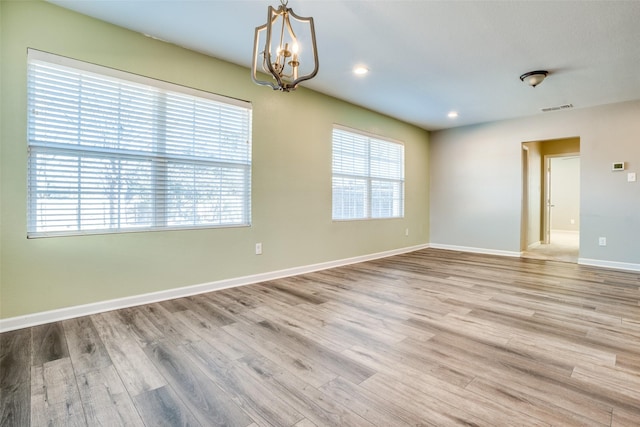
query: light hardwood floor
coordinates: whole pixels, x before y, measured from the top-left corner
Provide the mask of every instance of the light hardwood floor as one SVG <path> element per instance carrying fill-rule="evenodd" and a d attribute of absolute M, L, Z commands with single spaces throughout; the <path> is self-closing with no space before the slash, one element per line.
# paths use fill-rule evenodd
<path fill-rule="evenodd" d="M 640 426 L 640 274 L 606 270 L 553 261 L 498 257 L 428 249 L 416 252 L 280 280 L 95 315 L 1 334 L 0 408 L 3 426 L 158 426 L 162 425 L 289 426 L 436 426 L 459 425 L 500 426 Z"/>

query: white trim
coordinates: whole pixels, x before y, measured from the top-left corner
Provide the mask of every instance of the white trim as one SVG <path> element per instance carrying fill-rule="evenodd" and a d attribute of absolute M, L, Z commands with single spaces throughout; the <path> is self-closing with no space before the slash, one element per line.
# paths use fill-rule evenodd
<path fill-rule="evenodd" d="M 640 272 L 640 264 L 636 263 L 629 263 L 612 261 L 600 260 L 584 258 L 578 258 L 578 264 L 583 265 L 599 267 L 613 269 L 621 270 L 634 271 Z"/>
<path fill-rule="evenodd" d="M 292 276 L 348 265 L 415 251 L 428 248 L 428 244 L 413 246 L 338 260 L 308 265 L 270 272 L 228 279 L 184 287 L 144 294 L 130 296 L 117 299 L 63 308 L 4 319 L 0 319 L 0 333 L 23 328 L 119 309 L 183 297 L 229 288 L 241 286 Z"/>
<path fill-rule="evenodd" d="M 348 132 L 354 133 L 368 138 L 375 139 L 398 144 L 403 146 L 405 146 L 404 142 L 385 136 L 365 131 L 336 123 L 334 123 L 332 128 Z"/>
<path fill-rule="evenodd" d="M 29 60 L 41 61 L 55 64 L 62 67 L 72 68 L 96 75 L 102 78 L 108 77 L 112 79 L 124 80 L 135 83 L 193 96 L 201 97 L 247 109 L 252 111 L 252 106 L 251 102 L 218 94 L 149 77 L 105 66 L 87 62 L 31 48 L 27 48 L 27 55 Z"/>
<path fill-rule="evenodd" d="M 527 250 L 531 250 L 540 246 L 541 246 L 541 242 L 539 241 L 532 243 L 527 246 Z"/>
<path fill-rule="evenodd" d="M 431 243 L 429 246 L 431 248 L 476 253 L 492 255 L 515 257 L 520 257 L 522 253 L 518 252 L 469 247 Z M 640 271 L 640 264 L 611 261 L 600 260 L 583 258 L 579 258 L 577 264 L 611 269 L 631 271 Z"/>
<path fill-rule="evenodd" d="M 521 252 L 499 250 L 482 248 L 460 246 L 443 244 L 431 243 L 429 247 L 437 249 L 451 250 L 456 251 L 476 253 L 482 254 L 493 255 L 505 256 L 512 257 L 521 257 Z"/>

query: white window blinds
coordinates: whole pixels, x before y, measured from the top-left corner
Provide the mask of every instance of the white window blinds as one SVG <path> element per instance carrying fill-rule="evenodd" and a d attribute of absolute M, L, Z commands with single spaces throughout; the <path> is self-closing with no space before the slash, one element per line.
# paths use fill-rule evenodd
<path fill-rule="evenodd" d="M 28 57 L 28 235 L 32 237 L 57 235 L 203 227 L 250 225 L 251 175 L 251 104 L 142 77 L 30 50 Z"/>
<path fill-rule="evenodd" d="M 334 126 L 332 140 L 332 168 L 333 220 L 340 220 L 402 217 L 404 213 L 404 148 L 402 144 L 385 140 Z"/>

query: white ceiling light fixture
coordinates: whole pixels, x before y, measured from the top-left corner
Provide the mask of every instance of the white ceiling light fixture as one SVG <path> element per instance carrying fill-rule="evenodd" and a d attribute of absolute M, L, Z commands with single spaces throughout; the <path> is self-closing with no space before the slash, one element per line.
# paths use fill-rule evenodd
<path fill-rule="evenodd" d="M 256 84 L 269 86 L 275 90 L 286 92 L 296 89 L 300 82 L 313 78 L 317 73 L 319 67 L 315 34 L 314 22 L 312 17 L 301 17 L 295 14 L 292 9 L 287 7 L 289 0 L 280 0 L 281 4 L 276 11 L 271 5 L 268 9 L 267 21 L 263 26 L 256 27 L 253 54 L 252 79 Z M 269 81 L 258 80 L 257 72 L 265 72 L 274 79 Z"/>
<path fill-rule="evenodd" d="M 458 116 L 458 112 L 454 111 L 450 111 L 452 112 L 449 112 L 447 116 L 450 118 L 457 118 Z"/>
<path fill-rule="evenodd" d="M 543 70 L 536 70 L 538 71 L 533 71 L 525 73 L 520 76 L 520 80 L 531 86 L 535 88 L 538 85 L 547 77 L 549 71 Z"/>
<path fill-rule="evenodd" d="M 369 71 L 369 69 L 367 67 L 363 66 L 359 65 L 361 66 L 355 66 L 353 69 L 353 73 L 357 75 L 364 75 L 368 73 Z"/>

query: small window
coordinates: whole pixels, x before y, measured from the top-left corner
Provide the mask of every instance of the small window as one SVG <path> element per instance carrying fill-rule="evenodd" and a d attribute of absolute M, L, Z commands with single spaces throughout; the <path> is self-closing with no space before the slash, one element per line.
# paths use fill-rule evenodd
<path fill-rule="evenodd" d="M 398 218 L 404 216 L 404 148 L 403 144 L 339 127 L 334 127 L 332 141 L 332 176 L 333 212 L 332 216 L 334 220 L 347 220 L 377 218 Z"/>
<path fill-rule="evenodd" d="M 28 237 L 226 226 L 245 226 L 250 224 L 251 176 L 251 108 L 249 103 L 36 51 L 30 49 L 28 59 Z"/>

